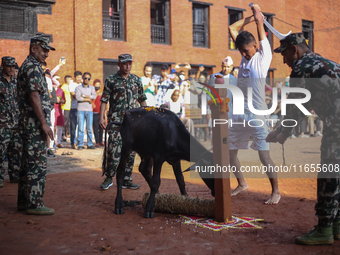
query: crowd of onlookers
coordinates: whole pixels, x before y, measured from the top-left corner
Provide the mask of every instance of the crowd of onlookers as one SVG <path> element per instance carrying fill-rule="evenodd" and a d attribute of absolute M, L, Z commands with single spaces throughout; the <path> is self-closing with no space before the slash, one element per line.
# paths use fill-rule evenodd
<path fill-rule="evenodd" d="M 160 75 L 152 75 L 153 67 L 149 62 L 144 67 L 144 76 L 140 78 L 147 98 L 146 102 L 148 106 L 167 108 L 177 114 L 181 119 L 191 134 L 194 134 L 194 127 L 193 120 L 188 118 L 190 116 L 186 116 L 186 112 L 188 113 L 190 108 L 198 108 L 198 102 L 192 100 L 193 97 L 197 97 L 200 93 L 197 89 L 199 74 L 200 72 L 193 69 L 192 70 L 189 64 L 182 64 L 184 70 L 180 70 L 180 64 L 177 64 L 174 69 L 169 70 L 169 66 L 163 64 L 160 69 Z M 206 82 L 206 77 L 203 75 L 202 83 Z M 188 74 L 188 77 L 185 75 Z"/>
<path fill-rule="evenodd" d="M 72 149 L 84 149 L 85 130 L 87 134 L 87 149 L 92 149 L 103 146 L 103 131 L 99 126 L 100 101 L 103 90 L 103 84 L 100 79 L 92 79 L 91 73 L 76 71 L 73 76 L 67 74 L 63 79 L 56 74 L 66 63 L 66 59 L 61 58 L 58 65 L 51 70 L 46 63 L 42 64 L 48 86 L 52 111 L 51 118 L 51 127 L 54 132 L 55 139 L 48 144 L 48 155 L 53 157 L 55 148 L 64 148 L 64 142 L 69 141 Z M 238 69 L 233 67 L 232 58 L 226 57 L 222 62 L 222 71 L 210 76 L 205 70 L 204 66 L 200 65 L 198 69 L 192 69 L 189 63 L 177 64 L 172 70 L 166 63 L 160 67 L 160 74 L 153 74 L 153 67 L 151 63 L 146 63 L 143 71 L 144 75 L 140 78 L 144 92 L 147 98 L 146 102 L 148 106 L 167 108 L 179 116 L 191 134 L 199 138 L 202 132 L 206 141 L 210 136 L 211 125 L 209 125 L 210 113 L 209 109 L 202 99 L 209 100 L 209 94 L 203 97 L 205 84 L 214 85 L 214 75 L 219 74 L 230 79 L 230 83 L 236 78 Z M 295 128 L 291 138 L 301 137 L 306 138 L 312 136 L 321 136 L 322 124 L 318 116 L 314 115 L 305 119 Z M 276 87 L 278 91 L 278 106 L 270 118 L 279 120 L 281 116 L 281 86 L 289 86 L 289 77 L 284 81 L 276 81 L 274 86 L 266 85 L 266 101 L 270 109 L 272 101 L 272 88 Z M 190 115 L 192 109 L 200 109 L 206 107 L 206 114 L 200 114 L 196 116 Z M 201 124 L 199 129 L 194 128 L 196 124 Z"/>
<path fill-rule="evenodd" d="M 210 109 L 208 108 L 207 101 L 211 98 L 205 92 L 207 89 L 206 84 L 214 86 L 214 74 L 210 76 L 202 64 L 196 69 L 192 69 L 189 63 L 181 64 L 176 64 L 174 68 L 170 70 L 169 66 L 163 64 L 160 69 L 160 75 L 152 75 L 153 68 L 151 63 L 146 63 L 144 67 L 144 75 L 141 79 L 147 99 L 146 101 L 148 106 L 167 108 L 177 114 L 181 119 L 191 134 L 199 139 L 202 132 L 204 136 L 204 140 L 206 140 L 210 137 L 211 123 L 209 126 L 210 114 Z M 222 62 L 222 71 L 217 73 L 229 79 L 229 73 L 233 72 L 237 76 L 237 68 L 233 69 L 231 57 L 227 57 Z M 200 129 L 195 129 L 195 125 L 199 124 Z M 205 111 L 201 110 L 205 107 Z"/>
<path fill-rule="evenodd" d="M 69 75 L 62 77 L 58 76 L 58 72 L 66 63 L 66 58 L 61 58 L 57 66 L 53 68 L 48 67 L 46 62 L 41 64 L 46 80 L 50 97 L 51 109 L 51 128 L 54 132 L 54 141 L 48 141 L 48 148 L 47 153 L 50 157 L 54 157 L 54 151 L 58 148 L 64 148 L 65 142 L 69 141 L 72 149 L 84 150 L 84 142 L 85 130 L 87 134 L 87 149 L 94 149 L 98 147 L 104 146 L 103 139 L 103 131 L 99 126 L 100 101 L 104 86 L 100 79 L 92 79 L 90 72 L 84 72 L 78 71 L 74 72 L 73 76 Z M 160 69 L 160 74 L 153 74 L 153 65 L 149 62 L 145 64 L 143 72 L 145 75 L 140 78 L 143 86 L 144 92 L 147 98 L 146 102 L 148 106 L 168 108 L 179 116 L 191 134 L 195 136 L 194 123 L 208 123 L 209 118 L 209 114 L 205 114 L 196 119 L 189 116 L 192 108 L 201 108 L 201 96 L 203 92 L 204 83 L 209 83 L 209 76 L 201 64 L 197 70 L 191 68 L 190 64 L 178 64 L 172 69 L 166 65 L 162 65 Z M 207 139 L 209 133 L 208 126 L 203 128 L 204 134 L 204 138 Z M 15 78 L 20 67 L 16 66 Z"/>
<path fill-rule="evenodd" d="M 72 149 L 84 149 L 84 135 L 86 126 L 87 138 L 87 148 L 92 149 L 103 146 L 103 131 L 99 126 L 100 97 L 103 91 L 103 85 L 99 79 L 91 80 L 91 74 L 88 72 L 83 73 L 79 71 L 75 72 L 73 77 L 67 74 L 62 81 L 56 72 L 66 63 L 66 59 L 60 59 L 59 63 L 52 71 L 43 64 L 50 93 L 52 109 L 53 108 L 52 116 L 53 122 L 51 125 L 55 130 L 55 145 L 52 140 L 49 146 L 48 155 L 53 156 L 53 147 L 64 148 L 63 143 L 69 138 Z M 211 125 L 208 125 L 210 117 L 210 111 L 205 101 L 209 100 L 209 95 L 204 95 L 205 84 L 213 85 L 214 81 L 210 77 L 202 64 L 198 69 L 192 69 L 189 63 L 182 64 L 178 63 L 172 70 L 166 63 L 160 67 L 160 74 L 153 74 L 154 69 L 151 63 L 147 62 L 144 67 L 143 71 L 144 75 L 140 78 L 142 83 L 144 92 L 147 98 L 146 103 L 149 106 L 166 108 L 172 111 L 178 115 L 190 133 L 198 138 L 203 134 L 204 141 L 210 137 Z M 231 58 L 227 57 L 222 62 L 222 71 L 218 73 L 226 77 L 230 75 L 231 78 L 237 77 L 238 68 L 233 68 Z M 205 113 L 196 115 L 190 114 L 193 109 L 200 109 L 206 107 Z M 195 124 L 201 124 L 199 129 L 195 129 Z M 93 134 L 94 134 L 95 143 L 93 143 Z"/>
<path fill-rule="evenodd" d="M 92 149 L 103 146 L 103 131 L 99 126 L 99 122 L 100 100 L 103 89 L 103 85 L 100 79 L 94 79 L 92 83 L 91 73 L 76 71 L 73 76 L 67 75 L 62 79 L 57 74 L 58 70 L 66 64 L 66 59 L 61 58 L 58 65 L 52 69 L 48 68 L 46 63 L 42 64 L 49 90 L 52 111 L 51 118 L 51 128 L 54 130 L 55 140 L 50 142 L 48 146 L 48 155 L 53 157 L 55 148 L 64 148 L 63 142 L 65 142 L 69 139 L 72 149 L 84 149 L 84 142 L 85 130 L 87 133 L 87 148 Z M 176 64 L 175 68 L 171 69 L 165 64 L 160 67 L 160 74 L 153 74 L 153 65 L 149 62 L 145 64 L 141 80 L 145 94 L 147 98 L 146 102 L 148 106 L 168 108 L 179 116 L 191 134 L 198 137 L 198 130 L 195 131 L 194 124 L 209 124 L 209 110 L 207 107 L 207 113 L 197 118 L 190 116 L 190 110 L 194 108 L 201 108 L 203 91 L 204 84 L 211 84 L 210 76 L 206 73 L 203 65 L 199 66 L 198 70 L 192 69 L 190 64 Z M 312 136 L 321 136 L 322 122 L 317 116 L 313 116 L 308 119 L 303 120 L 294 130 L 291 138 L 301 137 L 306 138 Z M 229 74 L 232 78 L 237 77 L 238 68 L 233 68 L 231 58 L 227 57 L 222 62 L 222 72 L 224 76 Z M 280 92 L 282 86 L 289 86 L 289 78 L 284 82 L 276 81 L 274 85 L 278 90 L 278 105 L 275 111 L 271 116 L 272 119 L 280 119 L 281 107 Z M 272 98 L 272 86 L 266 85 L 266 100 L 270 109 Z M 201 125 L 205 140 L 209 138 L 211 125 L 207 125 L 203 127 Z M 309 123 L 309 136 L 306 130 Z"/>
<path fill-rule="evenodd" d="M 98 147 L 104 146 L 103 139 L 103 131 L 99 126 L 100 101 L 103 90 L 103 84 L 100 79 L 92 79 L 91 73 L 76 71 L 73 76 L 67 75 L 62 78 L 58 76 L 58 70 L 66 64 L 66 59 L 61 58 L 58 65 L 52 69 L 48 68 L 46 63 L 42 64 L 48 86 L 52 111 L 51 118 L 51 127 L 54 132 L 55 140 L 49 142 L 47 152 L 50 157 L 54 157 L 54 151 L 56 148 L 64 148 L 65 142 L 69 141 L 72 149 L 84 150 L 84 142 L 85 130 L 87 134 L 87 149 L 94 149 Z M 153 74 L 153 67 L 151 63 L 146 63 L 144 67 L 144 76 L 140 77 L 147 99 L 146 101 L 148 106 L 168 108 L 179 116 L 191 134 L 195 136 L 194 123 L 208 123 L 209 118 L 209 114 L 203 115 L 196 119 L 188 118 L 190 114 L 190 109 L 200 107 L 203 84 L 209 82 L 209 76 L 204 71 L 203 64 L 196 70 L 191 68 L 190 64 L 177 64 L 171 71 L 168 65 L 162 65 L 160 69 L 160 74 Z M 209 136 L 209 126 L 202 128 L 206 140 Z"/>
<path fill-rule="evenodd" d="M 73 76 L 67 75 L 62 79 L 57 74 L 58 70 L 66 64 L 66 59 L 61 58 L 58 65 L 52 69 L 48 68 L 46 63 L 42 63 L 42 69 L 44 70 L 50 96 L 51 110 L 51 128 L 54 132 L 54 141 L 48 141 L 48 155 L 52 157 L 54 156 L 53 150 L 57 148 L 64 148 L 63 142 L 69 138 L 71 144 L 71 148 L 80 150 L 84 148 L 84 135 L 86 126 L 87 138 L 87 149 L 94 149 L 98 147 L 104 146 L 103 139 L 103 131 L 99 127 L 99 115 L 100 101 L 102 90 L 102 84 L 100 80 L 96 79 L 91 83 L 91 73 L 76 71 Z M 93 135 L 94 133 L 95 145 L 93 142 Z"/>

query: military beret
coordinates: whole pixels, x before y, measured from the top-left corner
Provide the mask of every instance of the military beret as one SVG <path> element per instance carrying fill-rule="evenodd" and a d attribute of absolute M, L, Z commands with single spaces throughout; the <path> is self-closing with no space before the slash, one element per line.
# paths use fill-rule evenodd
<path fill-rule="evenodd" d="M 49 50 L 53 50 L 54 52 L 55 48 L 51 47 L 49 44 L 49 42 L 47 38 L 40 36 L 36 36 L 32 38 L 31 39 L 31 45 L 39 45 L 43 48 Z"/>
<path fill-rule="evenodd" d="M 288 48 L 294 45 L 297 45 L 301 44 L 306 43 L 305 38 L 302 33 L 294 33 L 287 36 L 281 40 L 280 41 L 280 47 L 276 48 L 274 51 L 276 53 L 280 53 L 282 52 Z"/>
<path fill-rule="evenodd" d="M 8 56 L 4 56 L 6 57 L 2 57 L 2 64 L 8 66 L 14 66 L 16 65 L 15 60 L 15 58 Z"/>
<path fill-rule="evenodd" d="M 119 62 L 124 63 L 128 62 L 129 61 L 133 61 L 132 58 L 133 57 L 129 54 L 122 54 L 117 58 L 119 58 Z"/>

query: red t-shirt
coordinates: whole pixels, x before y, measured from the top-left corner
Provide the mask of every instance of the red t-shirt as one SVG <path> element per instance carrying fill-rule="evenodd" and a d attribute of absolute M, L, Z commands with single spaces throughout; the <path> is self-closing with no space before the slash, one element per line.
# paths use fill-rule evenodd
<path fill-rule="evenodd" d="M 99 115 L 100 111 L 100 107 L 101 101 L 100 103 L 101 95 L 98 95 L 95 100 L 95 102 L 94 100 L 95 108 L 93 105 L 93 111 L 94 113 L 98 113 Z"/>

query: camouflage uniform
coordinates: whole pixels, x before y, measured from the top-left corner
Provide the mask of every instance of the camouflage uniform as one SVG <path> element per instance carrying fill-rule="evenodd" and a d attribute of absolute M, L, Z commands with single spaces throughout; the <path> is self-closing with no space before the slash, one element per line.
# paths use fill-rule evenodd
<path fill-rule="evenodd" d="M 4 179 L 3 175 L 4 171 L 4 160 L 5 154 L 8 150 L 8 172 L 11 180 L 17 179 L 19 176 L 19 172 L 21 163 L 22 147 L 22 143 L 18 128 L 18 117 L 19 113 L 17 95 L 17 80 L 12 76 L 9 83 L 2 72 L 0 73 L 0 180 Z M 2 57 L 2 64 L 9 66 L 15 66 L 15 58 L 11 57 Z"/>
<path fill-rule="evenodd" d="M 319 117 L 324 121 L 324 127 L 321 148 L 321 164 L 331 165 L 335 168 L 340 166 L 340 65 L 336 63 L 310 51 L 306 51 L 300 59 L 295 61 L 292 68 L 292 72 L 290 76 L 290 87 L 301 87 L 307 89 L 311 94 L 311 98 L 308 102 L 303 104 L 307 110 L 314 110 Z M 317 202 L 315 206 L 316 215 L 319 219 L 319 224 L 325 226 L 331 226 L 334 219 L 340 220 L 340 213 L 339 206 L 340 196 L 339 167 L 338 171 L 322 171 L 318 174 L 317 187 Z M 296 35 L 285 42 L 281 40 L 281 46 L 274 52 L 282 52 L 286 47 L 303 43 L 304 39 L 301 34 L 294 34 Z M 293 119 L 297 120 L 305 117 L 303 113 L 294 105 L 287 105 L 287 113 L 284 119 Z M 305 95 L 298 93 L 291 93 L 288 98 L 304 98 Z M 283 128 L 283 132 L 287 138 L 290 133 L 291 128 Z M 290 125 L 287 120 L 286 125 Z"/>
<path fill-rule="evenodd" d="M 117 121 L 122 122 L 126 110 L 136 108 L 137 106 L 137 101 L 141 103 L 147 99 L 143 91 L 143 87 L 139 77 L 133 74 L 129 74 L 128 78 L 126 79 L 121 76 L 120 72 L 117 73 L 108 77 L 105 81 L 104 90 L 101 98 L 101 102 L 108 103 L 109 101 L 108 122 Z M 113 125 L 109 132 L 108 143 L 107 166 L 107 170 L 106 177 L 114 176 L 119 163 L 122 144 L 121 134 L 118 131 L 120 126 Z M 129 157 L 126 168 L 125 176 L 125 180 L 131 180 L 131 176 L 133 168 L 135 154 L 133 151 Z"/>
<path fill-rule="evenodd" d="M 46 172 L 47 159 L 46 161 L 47 139 L 45 134 L 41 128 L 41 123 L 34 112 L 30 100 L 30 92 L 39 92 L 40 97 L 45 119 L 48 125 L 50 125 L 50 117 L 51 111 L 49 94 L 44 73 L 39 62 L 33 56 L 29 55 L 23 63 L 19 70 L 18 77 L 18 98 L 20 98 L 19 105 L 20 114 L 19 117 L 19 126 L 22 132 L 23 146 L 23 154 L 22 165 L 20 171 L 20 178 L 18 190 L 18 206 L 26 205 L 27 209 L 41 208 L 45 206 L 42 200 L 45 188 Z M 37 44 L 46 49 L 55 49 L 48 46 L 47 40 L 44 44 L 45 39 L 35 37 L 31 39 L 31 44 Z"/>

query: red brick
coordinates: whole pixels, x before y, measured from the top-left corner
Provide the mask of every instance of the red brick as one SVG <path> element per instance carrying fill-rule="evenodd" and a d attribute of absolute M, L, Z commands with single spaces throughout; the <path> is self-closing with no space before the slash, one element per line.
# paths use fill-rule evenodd
<path fill-rule="evenodd" d="M 165 45 L 151 44 L 150 33 L 150 0 L 126 0 L 126 41 L 103 41 L 102 36 L 102 1 L 92 0 L 57 0 L 52 9 L 52 15 L 38 15 L 38 31 L 53 35 L 53 45 L 57 50 L 51 53 L 47 60 L 48 66 L 52 68 L 57 64 L 60 57 L 65 56 L 68 64 L 60 70 L 58 75 L 62 77 L 67 74 L 73 74 L 74 70 L 88 71 L 92 73 L 93 78 L 103 78 L 103 63 L 98 58 L 117 59 L 119 54 L 127 52 L 131 53 L 134 59 L 133 74 L 142 75 L 143 67 L 146 61 L 185 62 L 210 65 L 216 65 L 214 72 L 219 71 L 221 60 L 229 54 L 234 60 L 235 65 L 239 65 L 241 58 L 239 52 L 228 50 L 228 10 L 225 5 L 246 9 L 244 17 L 251 15 L 247 1 L 215 0 L 202 0 L 200 1 L 214 4 L 210 7 L 210 49 L 192 47 L 192 3 L 186 0 L 182 1 L 174 0 L 170 1 L 171 45 Z M 263 0 L 259 2 L 263 12 L 272 13 L 279 19 L 297 27 L 293 27 L 274 18 L 273 23 L 275 28 L 282 33 L 286 33 L 290 30 L 297 32 L 301 32 L 302 19 L 313 21 L 315 30 L 338 27 L 340 23 L 339 13 L 340 8 L 335 1 L 324 0 L 298 1 L 294 0 L 280 1 Z M 340 29 L 332 31 L 314 31 L 314 51 L 336 62 L 340 62 L 340 52 L 335 50 L 340 40 Z M 17 58 L 20 65 L 28 54 L 29 41 L 9 40 L 0 39 L 0 56 L 11 55 Z M 274 73 L 275 78 L 286 77 L 290 72 L 290 68 L 283 64 L 281 54 L 274 54 L 271 67 L 277 69 Z M 255 23 L 245 28 L 256 35 Z M 274 47 L 279 46 L 279 40 L 274 36 Z"/>

